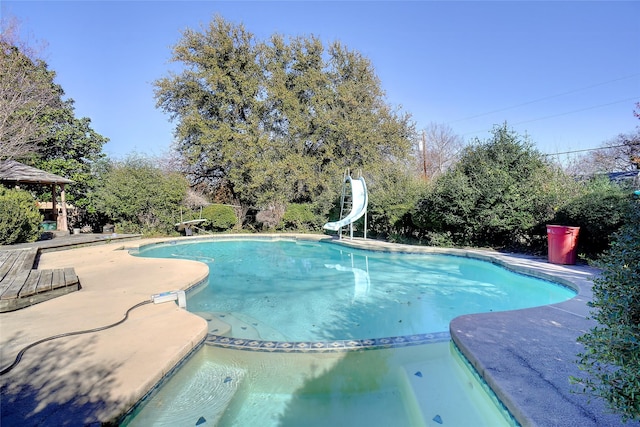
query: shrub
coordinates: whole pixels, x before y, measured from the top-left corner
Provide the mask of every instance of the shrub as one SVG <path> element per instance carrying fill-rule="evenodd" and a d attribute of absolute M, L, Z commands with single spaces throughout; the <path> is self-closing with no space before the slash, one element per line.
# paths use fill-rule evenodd
<path fill-rule="evenodd" d="M 205 227 L 217 231 L 223 231 L 231 229 L 237 224 L 238 220 L 233 208 L 229 206 L 216 204 L 212 204 L 203 208 L 202 213 L 202 218 L 209 220 Z"/>
<path fill-rule="evenodd" d="M 10 189 L 0 186 L 0 244 L 5 245 L 35 241 L 39 235 L 39 230 L 42 218 L 34 199 L 28 192 L 22 190 Z"/>
<path fill-rule="evenodd" d="M 152 159 L 132 156 L 124 161 L 112 164 L 109 170 L 104 174 L 101 186 L 94 195 L 96 208 L 101 214 L 115 222 L 118 228 L 124 232 L 142 232 L 146 234 L 163 234 L 175 232 L 174 224 L 178 221 L 180 206 L 185 197 L 188 185 L 186 179 L 180 174 L 161 170 Z"/>
<path fill-rule="evenodd" d="M 388 166 L 371 177 L 367 183 L 369 195 L 367 234 L 374 236 L 383 237 L 397 240 L 404 236 L 410 239 L 415 228 L 412 215 L 424 185 L 419 179 L 403 168 Z"/>
<path fill-rule="evenodd" d="M 283 225 L 287 229 L 310 231 L 316 228 L 318 220 L 312 209 L 312 206 L 308 204 L 302 204 L 292 203 L 287 205 L 287 207 L 282 218 Z"/>
<path fill-rule="evenodd" d="M 602 275 L 594 280 L 592 307 L 596 310 L 591 315 L 599 324 L 577 340 L 586 346 L 584 352 L 578 355 L 580 369 L 587 373 L 587 377 L 580 378 L 572 377 L 573 381 L 583 386 L 582 391 L 605 399 L 612 409 L 622 414 L 623 420 L 640 419 L 640 200 L 632 202 L 630 215 L 624 226 L 614 235 L 611 248 L 603 254 L 596 264 L 602 271 Z"/>
<path fill-rule="evenodd" d="M 601 253 L 608 248 L 613 234 L 620 228 L 629 212 L 629 191 L 623 189 L 618 184 L 612 183 L 606 178 L 600 178 L 587 182 L 584 186 L 580 194 L 570 200 L 558 210 L 553 221 L 557 224 L 580 227 L 578 239 L 578 252 L 592 258 Z"/>
<path fill-rule="evenodd" d="M 532 250 L 532 234 L 540 233 L 539 226 L 552 216 L 552 205 L 559 187 L 554 184 L 555 179 L 563 179 L 545 160 L 541 153 L 534 149 L 528 140 L 519 136 L 504 125 L 493 130 L 493 138 L 467 147 L 458 163 L 435 181 L 430 191 L 418 202 L 413 222 L 436 236 L 449 236 L 455 245 L 485 246 L 521 250 Z M 550 177 L 554 182 L 549 183 Z"/>
<path fill-rule="evenodd" d="M 414 224 L 428 232 L 448 235 L 452 243 L 464 245 L 472 240 L 473 230 L 473 221 L 469 221 L 473 211 L 475 202 L 473 195 L 473 191 L 468 178 L 461 170 L 453 169 L 438 178 L 430 192 L 418 202 L 413 218 Z"/>

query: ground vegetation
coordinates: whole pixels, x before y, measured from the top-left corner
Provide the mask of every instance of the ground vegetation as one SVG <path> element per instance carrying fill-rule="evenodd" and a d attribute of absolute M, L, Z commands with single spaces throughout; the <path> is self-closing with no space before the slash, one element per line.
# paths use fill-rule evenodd
<path fill-rule="evenodd" d="M 609 247 L 614 233 L 620 229 L 628 218 L 630 206 L 628 202 L 631 192 L 627 186 L 613 182 L 605 176 L 596 176 L 586 180 L 583 180 L 572 186 L 574 192 L 558 208 L 551 222 L 554 224 L 580 227 L 578 238 L 577 251 L 583 259 L 592 260 L 596 258 Z"/>
<path fill-rule="evenodd" d="M 584 345 L 584 351 L 580 354 L 578 363 L 585 375 L 571 379 L 581 386 L 581 391 L 604 399 L 613 410 L 621 414 L 624 420 L 640 419 L 640 200 L 636 199 L 631 204 L 630 212 L 625 224 L 614 236 L 611 246 L 595 264 L 602 269 L 602 275 L 595 279 L 593 289 L 592 316 L 599 324 L 577 340 Z"/>
<path fill-rule="evenodd" d="M 0 245 L 9 245 L 17 243 L 30 242 L 36 240 L 40 233 L 39 232 L 40 225 L 43 218 L 37 207 L 36 201 L 32 195 L 26 191 L 17 189 L 8 189 L 0 184 Z"/>
<path fill-rule="evenodd" d="M 202 209 L 200 218 L 208 220 L 202 227 L 209 230 L 218 232 L 230 230 L 237 225 L 238 220 L 233 207 L 221 204 L 210 204 Z"/>

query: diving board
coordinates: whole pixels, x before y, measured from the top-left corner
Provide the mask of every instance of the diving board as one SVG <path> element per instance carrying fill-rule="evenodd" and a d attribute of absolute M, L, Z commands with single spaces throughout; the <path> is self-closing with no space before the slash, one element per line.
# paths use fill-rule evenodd
<path fill-rule="evenodd" d="M 196 228 L 196 225 L 207 221 L 207 219 L 193 219 L 195 220 L 182 221 L 178 223 L 175 224 L 175 227 L 177 227 L 178 231 L 184 231 L 186 236 L 191 236 L 192 234 L 192 228 Z"/>

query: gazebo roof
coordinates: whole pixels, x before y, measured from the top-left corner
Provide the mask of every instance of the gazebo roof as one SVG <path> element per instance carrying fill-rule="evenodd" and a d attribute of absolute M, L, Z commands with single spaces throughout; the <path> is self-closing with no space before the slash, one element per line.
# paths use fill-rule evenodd
<path fill-rule="evenodd" d="M 74 183 L 74 181 L 30 166 L 25 165 L 19 162 L 12 160 L 7 160 L 3 161 L 0 161 L 0 182 L 26 183 L 41 184 L 69 184 Z"/>

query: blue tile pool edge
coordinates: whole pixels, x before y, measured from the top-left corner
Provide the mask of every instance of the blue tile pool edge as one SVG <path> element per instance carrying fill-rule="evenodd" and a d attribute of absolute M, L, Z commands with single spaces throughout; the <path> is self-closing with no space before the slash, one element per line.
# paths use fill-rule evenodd
<path fill-rule="evenodd" d="M 452 338 L 447 330 L 442 332 L 370 339 L 361 339 L 318 341 L 287 342 L 279 341 L 270 341 L 236 338 L 212 334 L 208 334 L 205 340 L 205 344 L 217 347 L 238 350 L 264 352 L 295 353 L 319 353 L 356 351 L 403 347 L 448 341 Z"/>

